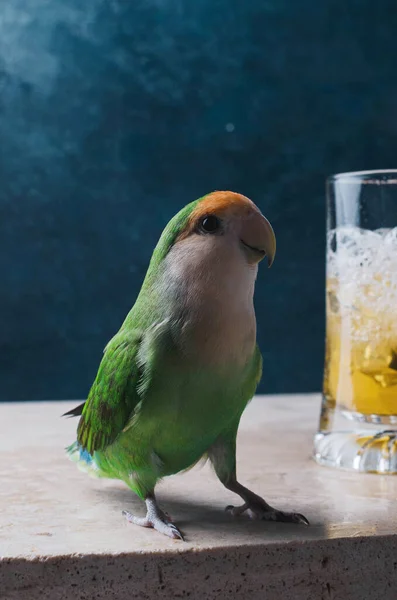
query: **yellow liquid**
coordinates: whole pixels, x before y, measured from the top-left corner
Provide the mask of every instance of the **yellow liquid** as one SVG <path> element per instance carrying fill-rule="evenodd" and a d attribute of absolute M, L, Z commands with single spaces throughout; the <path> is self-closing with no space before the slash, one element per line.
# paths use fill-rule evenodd
<path fill-rule="evenodd" d="M 394 311 L 389 309 L 383 313 L 379 308 L 375 311 L 369 308 L 375 305 L 368 300 L 375 299 L 380 306 L 378 293 L 380 288 L 387 295 L 387 287 L 374 279 L 374 284 L 360 287 L 354 291 L 343 305 L 339 300 L 341 296 L 337 280 L 329 279 L 327 283 L 327 333 L 324 393 L 330 405 L 346 410 L 363 414 L 384 416 L 397 415 L 397 305 Z"/>

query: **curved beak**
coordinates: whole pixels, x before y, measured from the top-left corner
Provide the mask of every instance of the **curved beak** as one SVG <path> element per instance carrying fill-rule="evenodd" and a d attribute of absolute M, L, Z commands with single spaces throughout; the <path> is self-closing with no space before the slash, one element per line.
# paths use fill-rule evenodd
<path fill-rule="evenodd" d="M 249 256 L 250 262 L 257 263 L 266 256 L 268 260 L 268 266 L 271 267 L 276 253 L 276 238 L 272 227 L 269 221 L 259 212 L 253 214 L 251 218 L 244 220 L 242 226 L 240 239 L 244 248 Z"/>

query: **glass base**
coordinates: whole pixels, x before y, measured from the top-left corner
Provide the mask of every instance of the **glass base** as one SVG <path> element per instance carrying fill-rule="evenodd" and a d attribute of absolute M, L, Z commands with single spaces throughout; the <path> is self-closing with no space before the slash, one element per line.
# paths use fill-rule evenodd
<path fill-rule="evenodd" d="M 397 474 L 397 431 L 386 429 L 382 431 L 372 432 L 367 430 L 353 431 L 320 432 L 315 436 L 314 445 L 314 457 L 317 462 L 322 465 L 361 472 L 384 474 Z"/>

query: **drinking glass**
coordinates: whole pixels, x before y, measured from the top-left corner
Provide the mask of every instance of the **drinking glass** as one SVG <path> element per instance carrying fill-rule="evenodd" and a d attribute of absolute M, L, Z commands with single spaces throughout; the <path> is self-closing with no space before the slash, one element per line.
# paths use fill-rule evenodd
<path fill-rule="evenodd" d="M 397 473 L 397 169 L 346 173 L 331 176 L 327 181 L 326 308 L 326 345 L 323 394 L 319 428 L 314 444 L 314 456 L 319 464 L 373 473 Z"/>

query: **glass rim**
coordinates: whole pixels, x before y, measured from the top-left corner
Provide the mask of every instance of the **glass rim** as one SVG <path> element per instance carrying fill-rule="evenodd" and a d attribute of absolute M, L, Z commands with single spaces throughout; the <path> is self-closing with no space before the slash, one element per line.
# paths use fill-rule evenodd
<path fill-rule="evenodd" d="M 342 182 L 376 184 L 397 184 L 397 169 L 379 169 L 375 170 L 366 170 L 340 173 L 328 176 L 326 180 L 329 183 Z"/>

